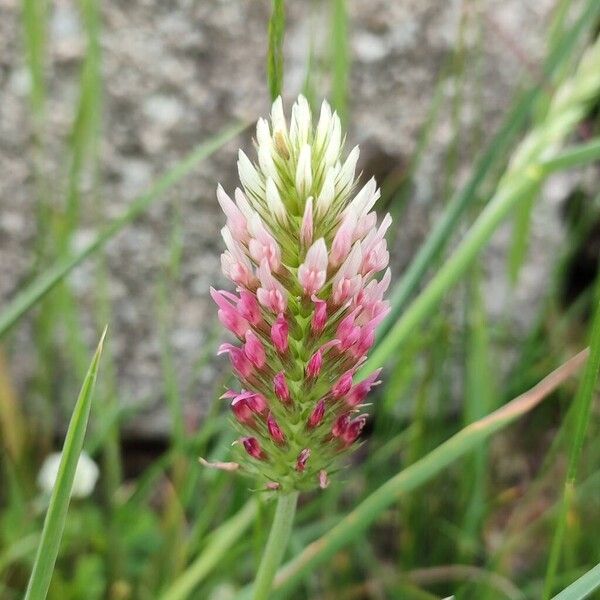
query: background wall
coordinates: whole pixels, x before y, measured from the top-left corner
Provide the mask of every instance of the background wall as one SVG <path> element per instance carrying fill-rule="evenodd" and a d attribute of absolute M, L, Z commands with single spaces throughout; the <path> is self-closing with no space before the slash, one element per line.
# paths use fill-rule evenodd
<path fill-rule="evenodd" d="M 14 0 L 0 1 L 0 253 L 1 259 L 0 300 L 4 303 L 62 247 L 79 249 L 109 220 L 117 216 L 169 166 L 202 141 L 236 119 L 254 120 L 269 109 L 264 70 L 269 3 L 252 1 L 104 2 L 95 26 L 73 1 L 61 0 L 48 4 L 42 83 L 31 82 L 19 4 Z M 394 232 L 394 271 L 400 272 L 451 195 L 469 173 L 478 149 L 489 139 L 520 83 L 538 77 L 553 1 L 356 1 L 348 3 L 350 36 L 347 104 L 348 144 L 362 144 L 361 168 L 383 180 L 389 176 L 403 185 L 402 210 Z M 42 403 L 44 395 L 63 398 L 68 407 L 80 379 L 72 360 L 82 343 L 91 344 L 99 329 L 99 296 L 110 325 L 119 403 L 143 410 L 143 416 L 129 421 L 126 427 L 144 435 L 162 435 L 168 430 L 159 335 L 163 329 L 181 396 L 192 419 L 198 418 L 214 394 L 213 339 L 216 312 L 208 295 L 209 284 L 223 283 L 218 261 L 222 243 L 217 233 L 223 222 L 214 194 L 218 181 L 231 191 L 237 182 L 235 151 L 239 145 L 251 150 L 250 130 L 205 162 L 106 247 L 104 267 L 91 260 L 69 277 L 73 312 L 67 318 L 60 307 L 48 324 L 30 316 L 11 341 L 11 374 L 20 395 L 30 404 Z M 329 2 L 289 2 L 285 50 L 285 95 L 288 104 L 305 85 L 310 61 L 309 88 L 317 100 L 331 90 L 332 22 Z M 536 211 L 529 254 L 510 320 L 528 324 L 537 310 L 553 249 L 563 236 L 559 205 L 570 189 L 569 177 L 557 178 Z M 505 250 L 510 241 L 510 227 L 495 237 L 485 263 L 489 307 L 493 314 L 501 314 L 510 295 L 505 276 Z M 100 76 L 82 101 L 80 81 L 85 74 L 90 27 L 98 31 Z M 54 363 L 42 382 L 38 370 L 40 353 L 51 353 Z M 426 132 L 428 137 L 413 173 L 408 171 L 410 160 Z M 30 94 L 42 89 L 38 121 L 31 109 Z M 73 223 L 64 225 L 70 203 L 75 205 Z M 179 265 L 169 272 L 175 254 Z"/>

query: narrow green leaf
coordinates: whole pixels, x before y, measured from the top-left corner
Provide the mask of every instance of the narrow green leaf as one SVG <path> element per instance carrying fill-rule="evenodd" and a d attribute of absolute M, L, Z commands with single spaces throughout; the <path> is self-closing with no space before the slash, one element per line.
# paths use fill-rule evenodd
<path fill-rule="evenodd" d="M 332 49 L 332 104 L 343 122 L 347 119 L 347 93 L 350 61 L 349 56 L 347 15 L 346 0 L 332 0 L 332 10 L 331 37 Z"/>
<path fill-rule="evenodd" d="M 324 535 L 305 547 L 303 551 L 279 570 L 274 583 L 274 592 L 289 592 L 308 573 L 331 558 L 336 552 L 359 537 L 380 514 L 397 501 L 399 496 L 410 492 L 430 480 L 446 467 L 478 446 L 493 434 L 502 429 L 535 407 L 569 377 L 579 370 L 587 358 L 588 352 L 584 350 L 556 369 L 533 388 L 484 418 L 466 427 L 425 456 L 390 479 L 370 495 Z M 249 597 L 250 587 L 246 587 L 235 599 L 241 600 Z"/>
<path fill-rule="evenodd" d="M 97 253 L 110 240 L 126 226 L 138 217 L 169 188 L 180 180 L 194 169 L 197 164 L 211 155 L 245 128 L 247 124 L 240 124 L 229 127 L 198 147 L 185 158 L 168 171 L 153 185 L 149 191 L 135 199 L 127 211 L 120 217 L 111 223 L 97 235 L 97 237 L 76 254 L 64 258 L 58 261 L 32 282 L 12 300 L 0 315 L 0 338 L 33 306 L 58 283 L 77 266 L 89 257 Z"/>
<path fill-rule="evenodd" d="M 58 475 L 51 497 L 31 576 L 28 584 L 25 600 L 44 600 L 49 587 L 63 532 L 76 470 L 83 444 L 90 412 L 93 393 L 106 332 L 105 327 L 85 378 L 71 418 L 64 443 Z"/>
<path fill-rule="evenodd" d="M 487 415 L 497 405 L 494 392 L 494 374 L 491 368 L 492 359 L 485 304 L 481 287 L 481 272 L 480 265 L 476 264 L 472 271 L 469 282 L 468 299 L 466 310 L 466 350 L 464 407 L 463 412 L 465 426 Z M 464 548 L 466 556 L 470 561 L 473 557 L 473 549 L 476 547 L 481 525 L 487 511 L 486 500 L 489 468 L 487 444 L 482 444 L 477 453 L 470 457 L 463 479 L 463 493 L 466 504 L 462 529 L 463 538 L 468 543 L 468 547 Z"/>
<path fill-rule="evenodd" d="M 566 169 L 584 166 L 592 162 L 600 159 L 600 136 L 586 143 L 571 147 L 564 150 L 556 156 L 541 163 L 541 167 L 548 173 Z"/>
<path fill-rule="evenodd" d="M 522 265 L 524 264 L 529 246 L 530 230 L 531 218 L 534 206 L 540 190 L 539 186 L 531 189 L 530 193 L 520 201 L 516 209 L 513 227 L 512 243 L 509 248 L 508 257 L 508 274 L 510 283 L 514 286 L 518 280 Z"/>
<path fill-rule="evenodd" d="M 525 261 L 530 233 L 532 211 L 539 189 L 533 189 L 529 197 L 524 199 L 518 206 L 513 231 L 513 242 L 509 250 L 508 264 L 509 270 L 509 278 L 513 285 L 517 282 L 521 268 Z M 589 142 L 569 148 L 552 158 L 542 162 L 540 166 L 547 176 L 554 172 L 562 170 L 584 166 L 600 158 L 600 138 L 596 138 Z"/>
<path fill-rule="evenodd" d="M 272 11 L 269 23 L 268 34 L 267 74 L 268 84 L 272 100 L 274 100 L 282 93 L 284 69 L 283 46 L 285 27 L 285 0 L 272 0 Z"/>
<path fill-rule="evenodd" d="M 553 600 L 583 600 L 588 597 L 596 590 L 600 587 L 600 563 L 586 573 L 576 581 L 553 598 Z"/>
<path fill-rule="evenodd" d="M 33 111 L 39 127 L 44 108 L 45 100 L 44 63 L 46 40 L 47 2 L 43 0 L 22 0 L 22 16 L 24 35 L 24 43 L 28 69 L 31 81 L 30 97 Z"/>

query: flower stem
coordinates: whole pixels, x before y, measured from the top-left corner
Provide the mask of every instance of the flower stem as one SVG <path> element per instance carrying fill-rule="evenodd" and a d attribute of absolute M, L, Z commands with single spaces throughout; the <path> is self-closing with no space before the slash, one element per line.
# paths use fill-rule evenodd
<path fill-rule="evenodd" d="M 291 492 L 279 496 L 273 522 L 265 550 L 263 554 L 254 585 L 253 600 L 266 600 L 269 596 L 274 577 L 288 543 L 296 510 L 298 492 Z"/>

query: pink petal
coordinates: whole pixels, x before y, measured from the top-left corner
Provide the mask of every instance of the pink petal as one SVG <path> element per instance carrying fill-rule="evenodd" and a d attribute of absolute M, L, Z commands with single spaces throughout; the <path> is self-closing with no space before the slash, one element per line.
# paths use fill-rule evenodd
<path fill-rule="evenodd" d="M 255 213 L 249 223 L 249 229 L 252 237 L 249 242 L 248 247 L 251 256 L 258 264 L 266 260 L 272 272 L 277 272 L 281 264 L 281 252 L 278 243 L 274 238 L 267 230 L 257 213 Z"/>
<path fill-rule="evenodd" d="M 299 454 L 297 458 L 296 465 L 296 470 L 299 472 L 304 472 L 306 467 L 307 462 L 310 457 L 312 451 L 308 448 L 304 448 Z"/>
<path fill-rule="evenodd" d="M 345 432 L 348 426 L 349 422 L 349 414 L 341 414 L 336 420 L 332 428 L 332 435 L 335 437 L 341 437 Z"/>
<path fill-rule="evenodd" d="M 246 219 L 238 207 L 226 193 L 220 184 L 217 189 L 217 198 L 220 205 L 227 218 L 227 225 L 232 233 L 233 237 L 244 244 L 249 238 Z"/>
<path fill-rule="evenodd" d="M 217 352 L 218 355 L 225 353 L 229 354 L 232 365 L 237 374 L 244 379 L 248 378 L 252 373 L 254 369 L 252 364 L 248 359 L 241 348 L 236 347 L 231 344 L 225 343 L 220 346 Z"/>
<path fill-rule="evenodd" d="M 287 352 L 288 348 L 288 339 L 289 327 L 287 322 L 282 313 L 280 314 L 274 323 L 271 328 L 271 338 L 278 352 L 283 353 Z"/>
<path fill-rule="evenodd" d="M 279 426 L 277 422 L 270 412 L 267 419 L 267 427 L 270 435 L 274 442 L 278 444 L 282 444 L 285 443 L 285 437 L 283 432 Z"/>
<path fill-rule="evenodd" d="M 266 457 L 260 446 L 259 442 L 256 438 L 252 437 L 246 437 L 241 439 L 241 441 L 247 453 L 254 458 L 260 460 L 264 460 Z"/>
<path fill-rule="evenodd" d="M 345 260 L 349 253 L 352 245 L 353 236 L 357 221 L 356 215 L 349 213 L 343 219 L 341 224 L 337 231 L 333 240 L 329 261 L 332 266 L 335 267 L 339 265 Z"/>
<path fill-rule="evenodd" d="M 323 359 L 321 350 L 319 350 L 313 354 L 308 363 L 306 369 L 306 375 L 308 378 L 313 379 L 317 377 L 321 371 Z"/>
<path fill-rule="evenodd" d="M 316 334 L 320 334 L 323 330 L 327 322 L 327 303 L 314 295 L 310 297 L 315 305 L 313 316 L 311 322 L 311 328 L 312 332 Z"/>
<path fill-rule="evenodd" d="M 380 383 L 377 379 L 381 373 L 381 369 L 377 369 L 364 380 L 353 387 L 350 391 L 346 398 L 346 401 L 349 406 L 354 407 L 362 403 L 372 387 Z"/>
<path fill-rule="evenodd" d="M 240 314 L 250 323 L 255 326 L 259 324 L 261 320 L 260 306 L 256 299 L 255 295 L 242 288 L 240 291 L 240 299 L 238 305 Z"/>
<path fill-rule="evenodd" d="M 262 369 L 266 361 L 266 355 L 264 347 L 261 341 L 250 328 L 246 333 L 246 342 L 244 346 L 244 352 L 246 356 L 257 369 Z"/>
<path fill-rule="evenodd" d="M 352 386 L 352 382 L 353 372 L 350 370 L 344 373 L 338 380 L 334 385 L 332 389 L 332 394 L 334 398 L 338 399 L 342 397 L 348 393 Z"/>
<path fill-rule="evenodd" d="M 345 430 L 341 436 L 346 445 L 352 444 L 359 436 L 366 423 L 367 415 L 363 414 L 349 422 Z"/>
<path fill-rule="evenodd" d="M 289 390 L 284 373 L 280 372 L 275 375 L 273 382 L 274 384 L 274 390 L 277 396 L 284 404 L 290 402 L 290 394 Z"/>
<path fill-rule="evenodd" d="M 326 471 L 322 469 L 319 473 L 318 477 L 319 483 L 319 487 L 322 489 L 326 489 L 329 485 L 329 479 Z"/>
<path fill-rule="evenodd" d="M 327 271 L 327 248 L 323 238 L 320 238 L 312 244 L 307 253 L 304 262 L 298 269 L 298 279 L 302 287 L 305 294 L 311 296 L 320 290 L 326 281 Z"/>
<path fill-rule="evenodd" d="M 317 404 L 313 410 L 309 418 L 308 423 L 308 427 L 312 429 L 318 426 L 322 421 L 324 417 L 325 411 L 325 402 L 322 398 Z"/>
<path fill-rule="evenodd" d="M 283 286 L 272 276 L 268 261 L 263 260 L 258 270 L 258 274 L 261 285 L 257 291 L 257 297 L 259 302 L 273 313 L 278 314 L 285 312 L 287 305 L 287 294 Z"/>

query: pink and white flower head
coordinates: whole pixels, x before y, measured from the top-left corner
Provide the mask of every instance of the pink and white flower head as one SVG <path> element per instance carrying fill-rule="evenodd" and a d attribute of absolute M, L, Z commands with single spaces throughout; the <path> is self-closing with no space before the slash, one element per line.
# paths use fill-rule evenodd
<path fill-rule="evenodd" d="M 374 341 L 375 328 L 388 311 L 388 303 L 382 298 L 390 282 L 389 257 L 385 236 L 392 219 L 386 214 L 379 226 L 373 208 L 380 194 L 373 178 L 360 189 L 354 177 L 359 153 L 356 146 L 344 160 L 341 125 L 338 116 L 324 101 L 315 128 L 307 100 L 301 96 L 293 106 L 288 128 L 280 98 L 274 102 L 270 122 L 259 118 L 256 134 L 257 156 L 255 163 L 240 150 L 238 169 L 243 190 L 235 189 L 234 200 L 219 186 L 216 194 L 227 220 L 222 232 L 226 248 L 222 258 L 223 273 L 235 284 L 236 293 L 211 289 L 221 323 L 238 338 L 238 344 L 224 343 L 218 352 L 228 354 L 242 390 L 226 392 L 240 437 L 234 446 L 244 471 L 262 480 L 262 489 L 279 490 L 325 488 L 329 483 L 328 472 L 359 437 L 367 417 L 359 412 L 370 389 L 378 383 L 379 370 L 362 381 L 357 373 Z"/>

